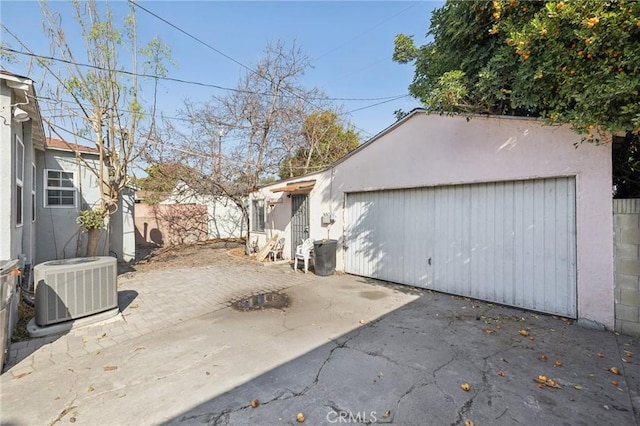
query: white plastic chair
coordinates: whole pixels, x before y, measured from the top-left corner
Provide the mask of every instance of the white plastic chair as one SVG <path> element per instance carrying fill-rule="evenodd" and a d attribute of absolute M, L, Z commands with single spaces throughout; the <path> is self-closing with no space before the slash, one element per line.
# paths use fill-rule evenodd
<path fill-rule="evenodd" d="M 310 238 L 305 240 L 301 244 L 296 247 L 296 251 L 294 259 L 294 270 L 298 270 L 297 269 L 298 260 L 304 260 L 304 272 L 307 273 L 309 264 L 309 259 L 313 259 L 313 254 L 314 240 Z"/>
<path fill-rule="evenodd" d="M 285 238 L 280 238 L 268 253 L 268 257 L 269 257 L 274 261 L 276 261 L 279 257 L 283 259 L 283 251 L 285 243 Z"/>

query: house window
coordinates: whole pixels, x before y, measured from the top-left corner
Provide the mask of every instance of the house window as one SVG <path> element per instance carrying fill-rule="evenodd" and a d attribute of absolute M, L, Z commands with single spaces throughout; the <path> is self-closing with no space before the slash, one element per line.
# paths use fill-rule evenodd
<path fill-rule="evenodd" d="M 57 170 L 45 170 L 45 175 L 46 179 L 45 184 L 45 206 L 50 207 L 75 207 L 76 192 L 74 182 L 74 172 L 61 171 Z"/>
<path fill-rule="evenodd" d="M 16 190 L 16 225 L 18 226 L 22 225 L 23 221 L 23 216 L 22 218 L 23 212 L 23 189 L 21 185 L 17 185 Z"/>
<path fill-rule="evenodd" d="M 36 218 L 36 168 L 35 164 L 32 163 L 32 167 L 31 194 L 31 211 L 32 221 L 35 222 Z"/>
<path fill-rule="evenodd" d="M 21 226 L 23 222 L 23 197 L 24 175 L 24 145 L 18 134 L 15 137 L 15 147 L 16 159 L 15 163 L 16 179 L 16 226 Z"/>
<path fill-rule="evenodd" d="M 253 224 L 252 231 L 261 232 L 265 232 L 265 207 L 264 200 L 253 200 L 252 205 L 252 209 L 253 213 L 252 222 Z"/>

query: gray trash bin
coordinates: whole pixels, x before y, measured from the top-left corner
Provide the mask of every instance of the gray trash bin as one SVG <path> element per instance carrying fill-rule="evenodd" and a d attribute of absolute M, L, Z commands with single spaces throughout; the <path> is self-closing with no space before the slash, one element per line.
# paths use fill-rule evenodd
<path fill-rule="evenodd" d="M 325 240 L 319 240 L 314 242 L 314 270 L 317 275 L 324 276 L 335 274 L 336 262 L 337 240 L 329 239 Z"/>
<path fill-rule="evenodd" d="M 12 331 L 16 324 L 19 298 L 19 290 L 17 286 L 18 281 L 13 272 L 19 264 L 17 260 L 0 261 L 0 372 L 4 364 L 10 341 Z"/>

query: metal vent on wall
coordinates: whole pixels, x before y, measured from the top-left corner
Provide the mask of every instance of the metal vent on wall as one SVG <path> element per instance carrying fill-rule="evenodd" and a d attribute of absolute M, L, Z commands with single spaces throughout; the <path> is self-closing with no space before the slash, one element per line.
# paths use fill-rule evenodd
<path fill-rule="evenodd" d="M 117 258 L 104 256 L 103 257 L 77 258 L 45 262 L 34 267 L 35 297 L 35 321 L 37 325 L 44 326 L 80 318 L 112 309 L 117 307 L 117 288 L 116 284 L 117 270 Z"/>

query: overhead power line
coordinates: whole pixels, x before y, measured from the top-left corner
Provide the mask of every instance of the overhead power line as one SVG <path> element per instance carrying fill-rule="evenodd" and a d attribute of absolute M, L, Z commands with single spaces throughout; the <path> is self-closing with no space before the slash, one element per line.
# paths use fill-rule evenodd
<path fill-rule="evenodd" d="M 390 99 L 370 105 L 355 109 L 348 111 L 349 114 L 355 112 L 374 107 L 383 104 L 397 100 L 407 97 L 408 97 L 412 96 L 408 94 L 404 95 L 403 95 Z"/>
<path fill-rule="evenodd" d="M 126 75 L 162 80 L 185 84 L 195 85 L 246 94 L 266 96 L 272 95 L 268 93 L 256 92 L 207 83 L 182 79 L 135 72 L 124 70 L 112 69 L 84 63 L 76 62 L 56 57 L 41 55 L 30 52 L 25 52 L 2 46 L 0 50 L 44 60 L 49 60 L 89 68 L 104 71 L 114 72 Z M 372 98 L 342 98 L 320 97 L 308 97 L 309 100 L 351 101 L 365 102 L 385 100 L 391 100 L 403 95 L 397 95 L 393 96 Z M 295 94 L 281 94 L 280 97 L 299 98 L 302 96 Z"/>
<path fill-rule="evenodd" d="M 219 54 L 253 73 L 257 73 L 253 69 L 221 51 L 197 37 L 191 34 L 174 24 L 132 0 L 127 1 L 132 4 L 136 7 L 146 12 L 154 17 L 159 20 L 163 22 L 192 39 L 212 50 Z"/>
<path fill-rule="evenodd" d="M 128 0 L 128 2 L 151 15 L 192 39 L 246 69 L 257 76 L 267 81 L 272 82 L 269 78 L 265 76 L 248 66 L 235 59 L 197 37 L 189 33 L 183 29 L 163 18 L 151 11 L 141 6 L 133 0 Z M 308 98 L 297 94 L 290 89 L 284 87 L 283 90 L 289 93 L 294 97 L 316 108 L 319 108 L 310 101 L 315 100 L 320 100 L 320 99 L 341 101 L 345 99 L 335 98 Z M 372 133 L 356 126 L 353 126 L 358 130 L 366 134 L 372 135 Z M 372 101 L 381 99 L 369 99 Z M 387 98 L 388 99 L 394 98 L 396 96 Z"/>

